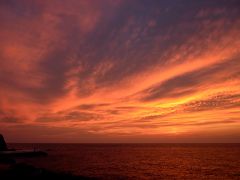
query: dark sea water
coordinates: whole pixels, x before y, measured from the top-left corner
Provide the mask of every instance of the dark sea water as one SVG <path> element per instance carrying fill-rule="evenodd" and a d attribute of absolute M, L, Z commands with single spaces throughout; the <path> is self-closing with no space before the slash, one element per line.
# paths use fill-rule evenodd
<path fill-rule="evenodd" d="M 10 147 L 28 149 L 35 147 L 47 151 L 49 155 L 48 157 L 44 157 L 21 159 L 16 160 L 19 162 L 25 162 L 41 168 L 45 168 L 54 171 L 61 171 L 70 172 L 75 175 L 79 175 L 91 177 L 96 177 L 112 179 L 185 179 L 240 179 L 240 144 L 11 144 Z"/>

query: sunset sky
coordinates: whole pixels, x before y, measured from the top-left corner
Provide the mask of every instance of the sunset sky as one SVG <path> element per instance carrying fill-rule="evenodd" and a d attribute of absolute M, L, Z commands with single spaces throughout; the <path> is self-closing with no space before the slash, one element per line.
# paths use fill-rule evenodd
<path fill-rule="evenodd" d="M 0 131 L 9 142 L 141 142 L 240 142 L 240 2 L 231 0 L 170 0 L 56 0 L 47 1 L 39 0 L 0 0 Z"/>

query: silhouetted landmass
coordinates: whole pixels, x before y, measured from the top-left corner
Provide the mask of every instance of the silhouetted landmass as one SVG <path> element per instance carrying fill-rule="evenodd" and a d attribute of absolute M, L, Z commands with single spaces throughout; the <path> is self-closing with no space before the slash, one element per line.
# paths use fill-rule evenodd
<path fill-rule="evenodd" d="M 45 179 L 59 179 L 78 180 L 84 180 L 95 179 L 97 178 L 80 176 L 75 176 L 69 173 L 59 172 L 55 172 L 51 171 L 41 168 L 37 168 L 31 165 L 30 165 L 23 163 L 17 163 L 19 164 L 10 165 L 8 169 L 6 170 L 0 170 L 0 179 L 24 179 Z"/>
<path fill-rule="evenodd" d="M 36 179 L 34 180 L 43 179 L 59 179 L 78 180 L 95 179 L 97 178 L 79 176 L 75 176 L 69 173 L 59 172 L 55 172 L 47 170 L 42 168 L 38 168 L 28 164 L 22 163 L 16 163 L 15 157 L 30 157 L 45 156 L 49 155 L 46 152 L 33 150 L 28 151 L 24 150 L 20 150 L 8 149 L 7 145 L 2 134 L 0 134 L 0 164 L 5 165 L 6 165 L 6 167 L 2 169 L 0 169 L 0 179 Z"/>
<path fill-rule="evenodd" d="M 2 134 L 0 134 L 0 151 L 6 151 L 8 149 L 7 146 L 7 145 Z"/>
<path fill-rule="evenodd" d="M 32 157 L 47 156 L 48 154 L 46 152 L 34 149 L 32 150 L 20 150 L 10 149 L 8 148 L 6 143 L 2 134 L 0 134 L 0 162 L 4 162 L 10 160 L 7 158 L 24 157 Z"/>

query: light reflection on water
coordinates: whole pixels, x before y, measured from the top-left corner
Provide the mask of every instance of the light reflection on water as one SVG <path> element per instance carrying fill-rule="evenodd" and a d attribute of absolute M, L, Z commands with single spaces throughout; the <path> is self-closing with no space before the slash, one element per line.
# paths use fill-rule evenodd
<path fill-rule="evenodd" d="M 46 168 L 50 170 L 71 172 L 72 174 L 94 177 L 108 177 L 113 178 L 120 177 L 134 179 L 157 179 L 161 178 L 168 179 L 176 178 L 181 179 L 200 179 L 204 178 L 219 179 L 240 179 L 240 144 L 11 144 L 10 147 L 27 149 L 35 147 L 45 150 L 49 153 L 48 157 L 22 159 L 18 159 L 17 161 L 30 163 L 38 167 Z"/>

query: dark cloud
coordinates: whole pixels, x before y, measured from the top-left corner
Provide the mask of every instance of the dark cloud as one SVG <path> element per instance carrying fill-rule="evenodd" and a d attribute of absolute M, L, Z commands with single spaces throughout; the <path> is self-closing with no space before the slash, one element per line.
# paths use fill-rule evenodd
<path fill-rule="evenodd" d="M 31 91 L 29 92 L 35 93 L 33 94 L 38 97 L 36 98 L 43 101 L 45 100 L 49 100 L 57 98 L 64 95 L 68 92 L 69 89 L 65 89 L 67 81 L 68 83 L 68 78 L 66 74 L 70 68 L 70 64 L 67 62 L 67 58 L 70 56 L 70 52 L 66 49 L 59 47 L 59 48 L 54 50 L 54 52 L 49 52 L 44 59 L 40 62 L 39 67 L 40 68 L 42 73 L 46 75 L 45 79 L 42 83 L 42 88 L 38 88 Z"/>
<path fill-rule="evenodd" d="M 86 112 L 78 111 L 70 111 L 68 112 L 64 112 L 52 114 L 48 114 L 41 116 L 36 119 L 37 122 L 56 122 L 67 121 L 71 122 L 75 121 L 78 122 L 85 121 L 98 120 L 102 117 L 99 114 Z"/>
<path fill-rule="evenodd" d="M 153 120 L 161 120 L 163 118 L 169 117 L 169 116 L 174 114 L 176 112 L 171 112 L 169 113 L 165 113 L 158 115 L 160 114 L 156 115 L 153 115 L 145 116 L 140 119 L 136 120 L 137 123 L 142 122 L 149 122 Z"/>
<path fill-rule="evenodd" d="M 111 105 L 107 103 L 103 103 L 101 104 L 82 104 L 76 107 L 76 109 L 81 110 L 90 110 L 97 109 L 103 107 L 105 107 Z"/>
<path fill-rule="evenodd" d="M 24 119 L 25 118 L 21 116 L 16 113 L 16 111 L 9 109 L 7 109 L 7 110 L 1 107 L 0 112 L 0 123 L 11 124 L 18 123 L 22 123 Z M 1 102 L 0 104 L 1 106 Z"/>
<path fill-rule="evenodd" d="M 143 107 L 137 106 L 119 106 L 117 107 L 116 108 L 116 109 L 123 110 L 135 110 Z"/>
<path fill-rule="evenodd" d="M 101 117 L 99 115 L 92 113 L 82 112 L 76 111 L 75 111 L 68 113 L 65 117 L 66 119 L 76 121 L 88 121 L 93 120 L 97 120 Z"/>
<path fill-rule="evenodd" d="M 18 117 L 8 116 L 0 116 L 0 123 L 11 123 L 9 124 L 14 123 L 20 123 L 21 121 L 22 120 Z"/>

